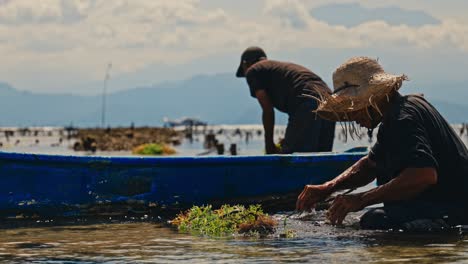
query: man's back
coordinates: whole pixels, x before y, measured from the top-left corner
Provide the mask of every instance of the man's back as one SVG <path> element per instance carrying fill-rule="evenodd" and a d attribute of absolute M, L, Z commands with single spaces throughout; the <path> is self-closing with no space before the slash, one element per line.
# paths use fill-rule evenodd
<path fill-rule="evenodd" d="M 314 73 L 302 66 L 296 64 L 271 60 L 263 60 L 256 63 L 246 72 L 246 76 L 250 89 L 251 96 L 255 98 L 255 91 L 263 89 L 266 91 L 273 103 L 274 107 L 283 112 L 290 113 L 296 105 L 304 101 L 304 98 L 301 97 L 305 89 L 321 89 L 331 93 L 331 91 L 322 79 Z"/>
<path fill-rule="evenodd" d="M 463 198 L 468 187 L 468 150 L 456 133 L 448 123 L 433 106 L 420 96 L 411 95 L 397 97 L 379 129 L 378 141 L 371 151 L 371 158 L 377 162 L 379 184 L 383 184 L 395 177 L 405 168 L 415 168 L 432 167 L 436 168 L 438 175 L 438 181 L 436 186 L 432 187 L 416 199 L 420 199 L 441 202 L 445 201 L 456 202 Z"/>

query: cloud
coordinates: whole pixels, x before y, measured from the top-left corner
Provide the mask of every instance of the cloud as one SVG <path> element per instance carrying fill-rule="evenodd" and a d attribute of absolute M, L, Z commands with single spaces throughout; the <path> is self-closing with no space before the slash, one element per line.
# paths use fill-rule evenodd
<path fill-rule="evenodd" d="M 314 8 L 309 12 L 316 18 L 326 22 L 331 25 L 341 25 L 349 27 L 353 27 L 369 21 L 384 21 L 389 24 L 394 26 L 405 25 L 416 27 L 428 25 L 440 24 L 440 21 L 432 16 L 422 11 L 416 10 L 407 10 L 395 6 L 391 7 L 370 8 L 362 6 L 358 3 L 348 3 L 344 4 L 330 4 Z"/>
<path fill-rule="evenodd" d="M 379 20 L 362 21 L 353 26 L 346 27 L 339 25 L 331 25 L 317 19 L 308 12 L 310 6 L 305 6 L 302 2 L 294 0 L 275 0 L 267 3 L 264 10 L 266 14 L 279 21 L 282 26 L 281 31 L 281 35 L 283 39 L 290 39 L 294 36 L 294 41 L 288 42 L 287 44 L 298 46 L 305 45 L 300 43 L 307 43 L 310 47 L 325 48 L 350 48 L 376 46 L 401 47 L 409 45 L 424 48 L 433 48 L 445 45 L 457 49 L 468 52 L 468 39 L 467 35 L 468 25 L 459 23 L 453 20 L 444 20 L 439 23 L 420 24 L 419 26 L 401 24 L 397 25 L 391 22 Z M 392 12 L 396 12 L 397 8 L 392 8 Z M 298 28 L 296 21 L 300 21 Z M 407 10 L 408 14 L 414 14 Z M 389 9 L 378 9 L 381 10 L 391 10 Z"/>
<path fill-rule="evenodd" d="M 344 48 L 384 44 L 403 44 L 427 47 L 448 43 L 459 49 L 465 50 L 468 42 L 464 36 L 467 26 L 453 21 L 444 21 L 439 24 L 413 28 L 402 25 L 392 25 L 384 21 L 370 21 L 348 28 L 319 21 L 310 14 L 310 7 L 297 0 L 274 0 L 266 1 L 262 16 L 249 19 L 237 17 L 222 9 L 201 9 L 199 1 L 193 0 L 168 1 L 120 0 L 44 0 L 40 1 L 26 0 L 14 0 L 0 6 L 0 32 L 6 32 L 0 39 L 4 39 L 8 34 L 11 44 L 19 49 L 41 52 L 69 52 L 74 49 L 109 52 L 115 53 L 132 51 L 145 53 L 167 51 L 168 56 L 173 51 L 192 50 L 191 58 L 206 55 L 243 49 L 247 45 L 255 43 L 265 45 L 272 49 L 312 47 Z M 158 59 L 150 55 L 147 59 Z M 173 60 L 167 56 L 164 60 Z M 1 26 L 2 21 L 8 25 Z"/>
<path fill-rule="evenodd" d="M 150 64 L 177 64 L 186 63 L 202 57 L 223 54 L 239 54 L 246 46 L 259 45 L 269 51 L 288 50 L 297 50 L 305 48 L 335 48 L 340 49 L 370 47 L 394 48 L 417 47 L 422 49 L 451 48 L 468 52 L 468 25 L 451 20 L 442 19 L 440 24 L 436 24 L 413 27 L 405 25 L 393 25 L 384 21 L 367 21 L 351 27 L 332 25 L 314 18 L 309 11 L 313 7 L 305 1 L 293 0 L 266 0 L 263 9 L 258 11 L 256 16 L 240 16 L 223 8 L 204 8 L 198 0 L 180 0 L 176 1 L 156 0 L 16 0 L 10 1 L 0 0 L 0 52 L 2 52 L 2 62 L 9 65 L 8 69 L 0 69 L 0 75 L 9 76 L 16 75 L 18 79 L 31 71 L 66 75 L 68 80 L 88 80 L 101 78 L 104 65 L 113 61 L 113 75 L 136 71 Z"/>
<path fill-rule="evenodd" d="M 283 26 L 289 26 L 293 28 L 299 29 L 303 29 L 307 27 L 309 16 L 307 9 L 300 1 L 294 0 L 270 0 L 272 1 L 267 1 L 264 10 L 265 14 L 279 18 Z"/>
<path fill-rule="evenodd" d="M 86 17 L 86 13 L 92 6 L 95 0 L 42 0 L 38 1 L 30 0 L 19 0 L 9 1 L 5 0 L 0 3 L 0 24 L 13 25 L 20 26 L 18 25 L 37 24 L 60 23 L 68 24 L 69 23 L 74 23 L 80 21 Z"/>

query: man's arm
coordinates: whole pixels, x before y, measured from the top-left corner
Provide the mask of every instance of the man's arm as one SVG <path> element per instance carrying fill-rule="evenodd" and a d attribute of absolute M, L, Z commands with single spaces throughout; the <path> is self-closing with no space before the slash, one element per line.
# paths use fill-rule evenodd
<path fill-rule="evenodd" d="M 264 130 L 265 148 L 267 154 L 273 154 L 278 152 L 274 143 L 274 130 L 275 118 L 274 109 L 270 99 L 265 90 L 256 90 L 255 95 L 262 108 L 262 119 Z"/>
<path fill-rule="evenodd" d="M 366 155 L 339 176 L 332 180 L 324 184 L 331 193 L 342 190 L 360 187 L 368 184 L 373 181 L 376 177 L 376 173 L 375 171 L 376 167 L 376 163 L 373 161 Z"/>
<path fill-rule="evenodd" d="M 431 186 L 436 184 L 438 177 L 436 169 L 431 167 L 429 168 L 408 168 L 403 170 L 398 177 L 385 184 L 366 192 L 355 194 L 338 196 L 333 203 L 328 212 L 328 217 L 332 224 L 341 224 L 346 215 L 350 212 L 358 211 L 369 205 L 385 202 L 406 200 L 416 196 Z"/>
<path fill-rule="evenodd" d="M 371 190 L 363 193 L 362 196 L 364 206 L 366 206 L 383 202 L 396 201 L 409 199 L 421 193 L 429 187 L 436 184 L 438 179 L 437 171 L 433 168 L 409 168 L 402 171 L 402 173 L 396 178 L 385 184 Z"/>
<path fill-rule="evenodd" d="M 333 180 L 332 180 L 321 185 L 307 185 L 299 196 L 296 205 L 296 210 L 302 211 L 314 208 L 316 203 L 324 200 L 333 193 L 340 190 L 364 186 L 372 181 L 376 178 L 375 170 L 376 164 L 366 156 L 365 156 Z"/>

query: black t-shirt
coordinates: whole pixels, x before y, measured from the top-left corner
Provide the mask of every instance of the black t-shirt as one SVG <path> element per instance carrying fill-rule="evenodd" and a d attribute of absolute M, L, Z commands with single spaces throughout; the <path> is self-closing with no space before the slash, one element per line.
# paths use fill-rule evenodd
<path fill-rule="evenodd" d="M 256 90 L 265 90 L 271 100 L 274 107 L 283 112 L 288 113 L 294 110 L 295 106 L 309 99 L 302 97 L 305 89 L 311 90 L 318 89 L 331 93 L 331 91 L 321 78 L 303 66 L 291 63 L 268 60 L 264 60 L 258 62 L 250 67 L 246 73 L 246 77 L 250 90 L 251 97 L 255 97 Z"/>
<path fill-rule="evenodd" d="M 406 168 L 418 168 L 431 167 L 436 169 L 438 174 L 438 180 L 437 184 L 425 191 L 413 200 L 436 202 L 456 202 L 466 204 L 465 198 L 468 193 L 468 152 L 466 147 L 453 129 L 434 107 L 421 96 L 413 95 L 404 96 L 398 95 L 393 101 L 388 113 L 379 128 L 376 143 L 371 150 L 369 158 L 377 163 L 377 181 L 378 185 L 384 184 L 396 177 Z"/>

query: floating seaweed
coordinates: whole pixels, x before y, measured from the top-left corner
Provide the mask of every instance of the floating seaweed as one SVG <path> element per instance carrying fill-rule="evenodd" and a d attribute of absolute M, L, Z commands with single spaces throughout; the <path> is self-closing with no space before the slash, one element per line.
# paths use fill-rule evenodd
<path fill-rule="evenodd" d="M 180 214 L 170 222 L 177 227 L 182 232 L 188 232 L 199 235 L 203 235 L 217 237 L 221 237 L 241 235 L 248 236 L 262 237 L 270 235 L 274 233 L 278 222 L 263 212 L 260 205 L 251 205 L 247 208 L 241 205 L 224 205 L 219 209 L 213 210 L 211 205 L 206 206 L 195 206 L 184 213 Z"/>

